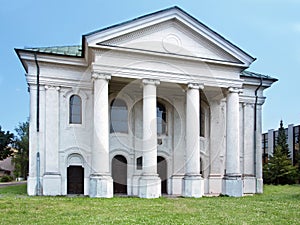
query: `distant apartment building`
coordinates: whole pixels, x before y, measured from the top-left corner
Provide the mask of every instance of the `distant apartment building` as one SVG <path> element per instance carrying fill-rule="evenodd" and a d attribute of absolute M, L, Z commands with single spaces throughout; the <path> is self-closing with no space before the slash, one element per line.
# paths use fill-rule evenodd
<path fill-rule="evenodd" d="M 287 126 L 289 127 L 285 129 L 285 133 L 287 138 L 288 148 L 289 146 L 290 157 L 294 166 L 297 162 L 297 156 L 299 156 L 299 149 L 300 129 L 300 125 L 293 126 L 295 125 L 291 124 Z M 276 145 L 278 136 L 278 130 L 270 129 L 267 133 L 263 133 L 262 136 L 262 145 L 263 159 L 263 163 L 267 163 L 268 157 L 273 155 L 274 149 Z"/>

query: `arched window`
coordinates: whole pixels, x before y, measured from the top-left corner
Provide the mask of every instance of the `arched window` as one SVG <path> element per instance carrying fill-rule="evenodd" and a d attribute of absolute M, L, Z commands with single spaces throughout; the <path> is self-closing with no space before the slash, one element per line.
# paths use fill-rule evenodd
<path fill-rule="evenodd" d="M 157 134 L 159 135 L 166 134 L 167 121 L 166 114 L 166 108 L 162 103 L 158 102 L 157 103 Z"/>
<path fill-rule="evenodd" d="M 81 98 L 77 95 L 73 95 L 70 97 L 69 108 L 69 123 L 72 124 L 81 124 L 82 122 L 82 103 Z"/>
<path fill-rule="evenodd" d="M 128 133 L 128 111 L 126 103 L 123 100 L 119 99 L 114 99 L 111 103 L 110 125 L 110 131 L 111 133 L 116 132 L 124 133 Z"/>

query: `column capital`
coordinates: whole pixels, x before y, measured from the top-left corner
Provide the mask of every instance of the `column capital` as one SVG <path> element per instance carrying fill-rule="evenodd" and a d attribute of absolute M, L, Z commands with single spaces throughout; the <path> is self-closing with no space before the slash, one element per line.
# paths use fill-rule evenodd
<path fill-rule="evenodd" d="M 60 87 L 58 86 L 46 85 L 44 86 L 45 90 L 54 89 L 57 91 L 60 91 Z"/>
<path fill-rule="evenodd" d="M 235 87 L 229 87 L 228 89 L 228 93 L 235 93 L 239 94 L 243 93 L 243 90 L 241 88 Z"/>
<path fill-rule="evenodd" d="M 187 89 L 196 89 L 203 90 L 204 89 L 204 85 L 199 83 L 188 83 L 187 87 L 189 88 Z"/>
<path fill-rule="evenodd" d="M 144 85 L 149 85 L 147 84 L 151 85 L 155 85 L 156 86 L 160 84 L 160 81 L 156 79 L 142 79 L 143 86 Z"/>
<path fill-rule="evenodd" d="M 95 72 L 94 70 L 92 73 L 92 77 L 95 81 L 95 79 L 99 79 L 110 80 L 111 78 L 111 74 L 107 73 Z"/>

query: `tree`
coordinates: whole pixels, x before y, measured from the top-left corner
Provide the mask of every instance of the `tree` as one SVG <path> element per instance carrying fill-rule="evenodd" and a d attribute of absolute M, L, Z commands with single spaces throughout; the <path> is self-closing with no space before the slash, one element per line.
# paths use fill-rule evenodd
<path fill-rule="evenodd" d="M 285 128 L 283 126 L 283 122 L 281 119 L 280 124 L 280 126 L 278 130 L 278 134 L 276 146 L 280 146 L 281 148 L 281 152 L 288 157 L 290 157 L 290 154 L 287 142 L 287 137 L 285 133 Z"/>
<path fill-rule="evenodd" d="M 283 126 L 283 122 L 281 121 L 280 123 L 280 127 L 278 131 L 278 136 L 276 145 L 273 154 L 273 156 L 270 156 L 268 162 L 264 165 L 263 172 L 264 178 L 264 182 L 268 184 L 292 184 L 296 182 L 298 178 L 297 167 L 292 165 L 292 162 L 289 156 L 288 143 L 287 145 L 285 130 Z"/>
<path fill-rule="evenodd" d="M 29 122 L 27 121 L 28 122 L 19 123 L 18 127 L 14 130 L 17 132 L 17 136 L 15 139 L 14 143 L 14 147 L 17 151 L 14 156 L 13 163 L 14 161 L 15 167 L 15 172 L 14 172 L 16 177 L 21 177 L 26 178 L 28 173 L 29 163 Z"/>
<path fill-rule="evenodd" d="M 13 142 L 14 135 L 8 131 L 2 131 L 1 125 L 0 127 L 0 160 L 4 160 L 5 159 L 13 154 L 13 149 L 12 151 L 11 145 Z"/>

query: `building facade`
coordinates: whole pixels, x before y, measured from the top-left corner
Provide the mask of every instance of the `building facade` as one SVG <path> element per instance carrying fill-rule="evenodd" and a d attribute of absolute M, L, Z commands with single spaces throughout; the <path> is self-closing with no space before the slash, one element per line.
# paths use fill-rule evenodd
<path fill-rule="evenodd" d="M 15 49 L 26 71 L 26 77 L 30 92 L 30 170 L 28 180 L 28 195 L 50 195 L 84 194 L 93 197 L 111 197 L 118 193 L 147 198 L 156 198 L 164 194 L 192 197 L 223 194 L 234 196 L 241 196 L 246 193 L 263 193 L 261 146 L 261 113 L 264 100 L 263 91 L 272 85 L 277 79 L 255 73 L 245 71 L 255 59 L 176 6 L 82 36 L 82 46 L 72 46 L 24 49 Z"/>
<path fill-rule="evenodd" d="M 285 133 L 287 138 L 287 142 L 289 150 L 291 160 L 294 166 L 298 163 L 299 157 L 299 150 L 300 130 L 300 125 L 289 124 L 287 129 L 286 127 L 285 129 Z M 273 156 L 274 149 L 277 143 L 278 131 L 278 130 L 271 129 L 267 132 L 262 134 L 262 145 L 263 159 L 263 163 L 267 163 L 269 156 Z"/>

